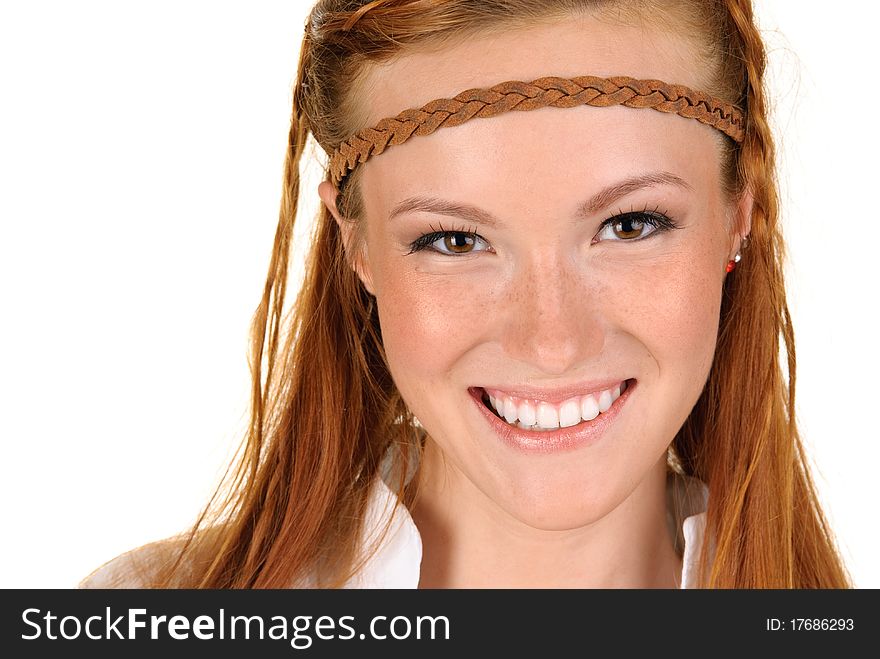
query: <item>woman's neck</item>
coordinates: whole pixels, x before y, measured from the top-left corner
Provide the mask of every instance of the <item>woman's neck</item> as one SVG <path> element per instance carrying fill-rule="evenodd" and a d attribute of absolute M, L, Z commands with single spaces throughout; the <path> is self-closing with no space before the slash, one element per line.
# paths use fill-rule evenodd
<path fill-rule="evenodd" d="M 422 539 L 423 550 L 419 588 L 475 588 L 488 587 L 557 588 L 677 588 L 681 574 L 681 559 L 675 552 L 666 521 L 666 462 L 660 460 L 629 497 L 602 518 L 581 528 L 560 531 L 535 529 L 506 514 L 482 495 L 469 483 L 462 483 L 463 475 L 439 471 L 434 467 L 444 461 L 433 459 L 429 448 L 420 470 L 419 496 L 411 512 Z"/>

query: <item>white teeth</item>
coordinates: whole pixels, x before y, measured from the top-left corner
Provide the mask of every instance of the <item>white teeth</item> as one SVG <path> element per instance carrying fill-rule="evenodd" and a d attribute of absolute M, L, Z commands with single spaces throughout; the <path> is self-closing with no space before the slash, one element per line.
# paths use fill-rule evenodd
<path fill-rule="evenodd" d="M 506 395 L 496 389 L 486 393 L 489 402 L 498 415 L 508 423 L 517 427 L 534 431 L 545 431 L 574 426 L 582 421 L 591 421 L 601 413 L 608 411 L 612 405 L 627 389 L 626 381 L 600 393 L 581 397 L 572 397 L 557 405 L 541 401 L 525 400 Z"/>
<path fill-rule="evenodd" d="M 559 416 L 555 407 L 550 404 L 543 402 L 539 402 L 537 408 L 537 423 L 539 427 L 544 428 L 551 429 L 559 427 Z"/>
<path fill-rule="evenodd" d="M 581 408 L 580 410 L 582 419 L 588 421 L 594 419 L 600 412 L 598 404 L 593 396 L 589 395 L 582 398 L 581 403 Z"/>
<path fill-rule="evenodd" d="M 505 420 L 509 423 L 514 423 L 517 419 L 517 409 L 516 405 L 512 399 L 508 397 L 505 397 L 503 407 L 503 413 Z"/>
<path fill-rule="evenodd" d="M 517 409 L 518 417 L 521 423 L 526 427 L 535 425 L 536 421 L 537 422 L 535 409 L 528 401 L 521 401 Z"/>
<path fill-rule="evenodd" d="M 572 398 L 565 401 L 560 407 L 558 416 L 560 427 L 569 427 L 578 424 L 581 420 L 580 407 L 578 398 Z"/>

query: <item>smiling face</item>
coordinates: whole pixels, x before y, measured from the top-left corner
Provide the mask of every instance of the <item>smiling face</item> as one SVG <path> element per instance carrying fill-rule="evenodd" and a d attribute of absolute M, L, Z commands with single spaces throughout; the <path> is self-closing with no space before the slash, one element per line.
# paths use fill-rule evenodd
<path fill-rule="evenodd" d="M 735 206 L 722 191 L 720 133 L 693 120 L 649 110 L 581 107 L 566 109 L 548 108 L 472 121 L 397 145 L 362 166 L 363 232 L 361 278 L 376 297 L 387 360 L 398 390 L 430 436 L 424 473 L 440 478 L 458 500 L 500 512 L 530 527 L 546 529 L 578 528 L 601 518 L 626 500 L 646 478 L 664 468 L 666 449 L 698 399 L 708 375 L 715 348 L 725 266 L 738 247 Z M 692 45 L 651 26 L 625 26 L 587 16 L 473 38 L 437 51 L 406 54 L 371 71 L 361 86 L 366 91 L 368 123 L 465 89 L 545 76 L 616 75 L 658 79 L 705 90 L 707 84 Z M 321 195 L 332 209 L 333 189 L 325 182 Z M 525 425 L 552 426 L 561 422 L 566 427 L 548 432 Z"/>

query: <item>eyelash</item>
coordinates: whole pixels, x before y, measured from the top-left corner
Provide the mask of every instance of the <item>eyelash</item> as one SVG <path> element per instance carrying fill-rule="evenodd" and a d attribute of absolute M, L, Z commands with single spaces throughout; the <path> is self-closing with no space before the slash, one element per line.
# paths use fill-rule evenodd
<path fill-rule="evenodd" d="M 661 233 L 670 230 L 678 229 L 679 227 L 666 213 L 659 210 L 659 205 L 650 210 L 646 207 L 639 211 L 632 209 L 625 212 L 621 209 L 614 215 L 603 221 L 596 235 L 599 235 L 607 227 L 626 220 L 636 221 L 652 227 L 655 229 L 648 236 L 627 240 L 618 239 L 617 242 L 637 242 L 645 239 L 657 233 Z"/>
<path fill-rule="evenodd" d="M 475 228 L 469 230 L 457 229 L 445 229 L 440 223 L 436 229 L 430 224 L 431 232 L 424 234 L 411 243 L 410 250 L 407 254 L 411 254 L 426 249 L 430 249 L 433 243 L 449 235 L 458 234 L 463 234 L 471 239 L 486 240 L 477 234 Z M 448 254 L 434 250 L 444 255 Z"/>
<path fill-rule="evenodd" d="M 647 207 L 640 211 L 631 210 L 626 212 L 621 210 L 601 223 L 596 235 L 602 233 L 607 227 L 626 220 L 636 221 L 651 227 L 655 230 L 643 238 L 638 238 L 627 240 L 619 239 L 615 242 L 637 242 L 645 239 L 655 234 L 679 228 L 677 224 L 664 212 L 659 211 L 659 206 L 649 211 Z M 431 231 L 421 236 L 411 243 L 409 254 L 431 248 L 433 243 L 452 234 L 462 234 L 472 239 L 486 241 L 473 228 L 469 230 L 459 229 L 446 229 L 440 224 L 436 229 L 431 225 Z M 434 250 L 441 254 L 451 256 L 443 252 Z"/>

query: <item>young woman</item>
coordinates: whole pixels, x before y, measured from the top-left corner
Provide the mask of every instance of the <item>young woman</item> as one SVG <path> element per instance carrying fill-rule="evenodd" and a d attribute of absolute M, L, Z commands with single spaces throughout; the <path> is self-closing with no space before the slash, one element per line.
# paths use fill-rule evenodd
<path fill-rule="evenodd" d="M 294 97 L 284 196 L 269 275 L 252 329 L 253 415 L 241 460 L 190 533 L 135 550 L 101 567 L 83 585 L 203 587 L 846 587 L 849 581 L 818 503 L 794 420 L 795 350 L 783 285 L 773 149 L 763 84 L 765 55 L 748 0 L 327 0 L 317 3 L 307 22 Z M 318 222 L 302 291 L 288 320 L 282 317 L 291 236 L 299 198 L 299 161 L 311 135 L 329 155 Z"/>

